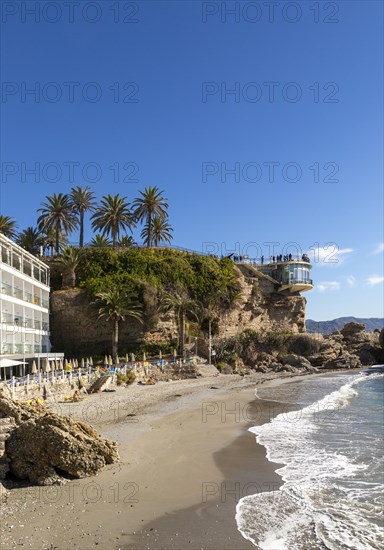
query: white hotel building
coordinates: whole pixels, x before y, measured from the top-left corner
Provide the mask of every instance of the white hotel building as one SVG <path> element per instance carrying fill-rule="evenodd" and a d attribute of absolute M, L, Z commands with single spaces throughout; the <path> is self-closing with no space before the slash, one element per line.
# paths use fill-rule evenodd
<path fill-rule="evenodd" d="M 0 244 L 1 248 L 0 261 L 0 309 L 1 313 L 0 324 L 0 375 L 2 380 L 6 374 L 24 375 L 26 371 L 26 366 L 35 359 L 39 367 L 43 358 L 50 359 L 49 320 L 49 295 L 50 291 L 49 280 L 49 267 L 37 258 L 0 233 Z"/>

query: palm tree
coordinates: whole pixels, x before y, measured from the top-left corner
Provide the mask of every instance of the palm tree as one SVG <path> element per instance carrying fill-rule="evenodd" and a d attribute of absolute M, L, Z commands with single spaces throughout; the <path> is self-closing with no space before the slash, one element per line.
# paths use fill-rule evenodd
<path fill-rule="evenodd" d="M 184 290 L 180 289 L 173 292 L 165 293 L 162 297 L 159 310 L 165 313 L 173 310 L 178 322 L 179 338 L 180 354 L 184 361 L 185 357 L 185 345 L 186 323 L 186 319 L 187 315 L 191 315 L 197 318 L 198 314 L 198 305 L 196 301 L 192 300 Z"/>
<path fill-rule="evenodd" d="M 130 230 L 134 225 L 134 220 L 128 202 L 126 201 L 126 197 L 120 197 L 118 194 L 113 197 L 110 195 L 104 196 L 101 201 L 101 205 L 99 206 L 91 217 L 93 229 L 100 230 L 103 236 L 107 234 L 110 234 L 112 238 L 112 243 L 115 248 L 120 231 L 126 229 Z"/>
<path fill-rule="evenodd" d="M 81 250 L 77 248 L 71 247 L 67 247 L 62 251 L 62 255 L 57 259 L 57 263 L 63 267 L 63 273 L 62 288 L 74 288 L 76 284 L 76 269 L 79 263 L 81 255 Z"/>
<path fill-rule="evenodd" d="M 142 323 L 142 308 L 135 295 L 125 289 L 113 287 L 109 289 L 96 294 L 96 299 L 92 304 L 98 309 L 98 319 L 104 319 L 113 323 L 112 340 L 112 354 L 114 363 L 117 364 L 119 332 L 119 327 L 120 321 L 124 321 L 128 317 L 136 319 Z"/>
<path fill-rule="evenodd" d="M 0 233 L 11 239 L 15 239 L 17 236 L 17 232 L 16 230 L 17 226 L 16 221 L 9 216 L 0 215 Z"/>
<path fill-rule="evenodd" d="M 149 248 L 152 244 L 153 218 L 156 216 L 164 219 L 168 217 L 167 211 L 168 207 L 167 199 L 163 198 L 163 191 L 161 191 L 156 187 L 149 187 L 144 189 L 144 192 L 140 192 L 141 197 L 135 199 L 133 204 L 134 210 L 134 218 L 140 222 L 145 221 L 147 228 L 147 233 L 145 239 L 146 244 Z"/>
<path fill-rule="evenodd" d="M 122 236 L 121 236 L 117 242 L 117 245 L 120 247 L 129 247 L 136 246 L 137 243 L 134 240 L 132 236 L 124 235 Z"/>
<path fill-rule="evenodd" d="M 40 254 L 40 248 L 45 246 L 46 240 L 42 233 L 39 232 L 38 229 L 32 227 L 28 227 L 19 234 L 16 241 L 17 244 L 32 254 L 36 255 Z"/>
<path fill-rule="evenodd" d="M 150 233 L 148 223 L 146 224 L 141 233 L 141 236 L 147 243 L 151 238 L 153 246 L 158 247 L 160 242 L 165 242 L 170 243 L 173 238 L 172 234 L 173 230 L 171 226 L 166 219 L 159 216 L 155 216 L 152 220 L 152 227 Z"/>
<path fill-rule="evenodd" d="M 90 190 L 88 186 L 84 188 L 77 186 L 78 187 L 71 188 L 71 192 L 69 196 L 70 203 L 72 207 L 74 212 L 78 215 L 79 221 L 79 247 L 82 248 L 84 244 L 84 216 L 86 211 L 94 211 L 95 207 L 95 197 L 94 193 Z"/>
<path fill-rule="evenodd" d="M 96 234 L 92 240 L 90 241 L 89 246 L 94 247 L 100 248 L 104 248 L 108 247 L 112 245 L 112 243 L 108 238 L 103 236 L 99 234 Z"/>
<path fill-rule="evenodd" d="M 45 247 L 50 249 L 51 250 L 51 254 L 53 257 L 54 248 L 55 250 L 56 234 L 56 229 L 50 229 L 50 230 L 43 232 L 44 244 Z M 67 245 L 68 247 L 68 239 L 66 235 L 61 233 L 60 232 L 58 236 L 59 238 L 59 250 L 63 250 Z"/>
<path fill-rule="evenodd" d="M 69 234 L 78 226 L 78 221 L 71 205 L 69 197 L 60 193 L 58 195 L 46 196 L 48 203 L 41 203 L 42 207 L 37 211 L 41 213 L 37 221 L 39 230 L 46 232 L 53 230 L 55 231 L 55 247 L 56 253 L 59 253 L 60 243 L 60 236 L 64 233 Z"/>

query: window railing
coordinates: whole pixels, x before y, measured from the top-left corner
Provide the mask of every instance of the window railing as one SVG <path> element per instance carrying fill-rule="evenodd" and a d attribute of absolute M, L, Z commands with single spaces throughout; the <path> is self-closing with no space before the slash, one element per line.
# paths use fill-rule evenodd
<path fill-rule="evenodd" d="M 7 343 L 3 343 L 1 347 L 2 353 L 3 354 L 12 354 L 13 352 L 13 344 Z"/>
<path fill-rule="evenodd" d="M 3 312 L 1 316 L 0 322 L 3 324 L 13 325 L 30 329 L 48 331 L 49 329 L 49 324 L 47 321 L 43 321 L 36 319 L 17 317 L 18 316 L 13 317 L 12 314 L 7 313 Z"/>
<path fill-rule="evenodd" d="M 13 291 L 13 296 L 21 300 L 23 300 L 23 292 L 22 290 L 18 288 L 14 288 Z"/>
<path fill-rule="evenodd" d="M 33 298 L 32 294 L 26 291 L 24 291 L 24 300 L 30 303 L 32 303 L 33 299 Z"/>
<path fill-rule="evenodd" d="M 10 284 L 3 282 L 1 285 L 1 292 L 4 294 L 11 296 L 13 296 L 12 286 Z"/>
<path fill-rule="evenodd" d="M 4 324 L 13 324 L 13 318 L 11 314 L 6 313 L 2 313 L 1 318 L 1 322 Z"/>
<path fill-rule="evenodd" d="M 288 284 L 308 284 L 313 285 L 313 283 L 312 279 L 302 278 L 298 278 L 292 277 L 287 285 Z"/>

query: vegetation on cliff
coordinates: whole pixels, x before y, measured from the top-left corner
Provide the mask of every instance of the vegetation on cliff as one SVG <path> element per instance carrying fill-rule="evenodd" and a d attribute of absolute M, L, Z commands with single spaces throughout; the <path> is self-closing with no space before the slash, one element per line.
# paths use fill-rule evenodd
<path fill-rule="evenodd" d="M 179 334 L 178 343 L 180 354 L 184 356 L 187 334 L 198 337 L 206 333 L 210 319 L 212 332 L 221 313 L 229 310 L 235 305 L 240 294 L 239 274 L 231 260 L 198 255 L 172 249 L 147 247 L 123 249 L 103 248 L 93 248 L 81 249 L 71 270 L 70 259 L 64 264 L 63 257 L 50 261 L 52 274 L 51 281 L 57 290 L 61 288 L 61 284 L 73 279 L 74 273 L 77 286 L 85 290 L 89 298 L 89 304 L 109 292 L 117 296 L 123 294 L 135 297 L 142 312 L 143 332 L 155 330 L 162 314 L 175 319 Z M 116 322 L 113 323 L 111 305 L 106 303 L 109 313 L 107 317 L 110 321 L 113 334 L 113 355 L 117 354 L 117 333 Z M 115 304 L 119 312 L 125 309 L 124 304 Z M 97 323 L 97 311 L 102 306 L 98 303 L 98 308 L 93 308 L 95 313 L 95 323 Z M 89 307 L 90 315 L 93 309 Z"/>
<path fill-rule="evenodd" d="M 77 271 L 78 283 L 80 287 L 87 289 L 91 295 L 95 295 L 106 288 L 117 287 L 123 287 L 137 293 L 142 300 L 144 296 L 144 289 L 149 286 L 157 290 L 159 294 L 163 292 L 171 292 L 177 289 L 182 289 L 188 294 L 189 298 L 200 303 L 205 308 L 211 310 L 219 310 L 229 307 L 234 303 L 239 292 L 238 276 L 233 263 L 228 258 L 220 259 L 193 254 L 171 249 L 133 248 L 122 251 L 116 251 L 112 249 L 89 249 L 84 250 Z"/>

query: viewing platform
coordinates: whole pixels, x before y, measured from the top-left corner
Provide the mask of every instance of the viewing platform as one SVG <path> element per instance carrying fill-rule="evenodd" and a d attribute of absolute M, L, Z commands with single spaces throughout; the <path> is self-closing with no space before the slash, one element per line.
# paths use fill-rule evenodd
<path fill-rule="evenodd" d="M 266 264 L 248 263 L 244 262 L 238 265 L 242 265 L 250 271 L 254 271 L 255 275 L 261 273 L 271 279 L 272 279 L 276 286 L 276 291 L 288 294 L 308 291 L 313 288 L 313 282 L 310 276 L 311 265 L 309 260 L 292 260 L 285 261 L 277 261 Z"/>

